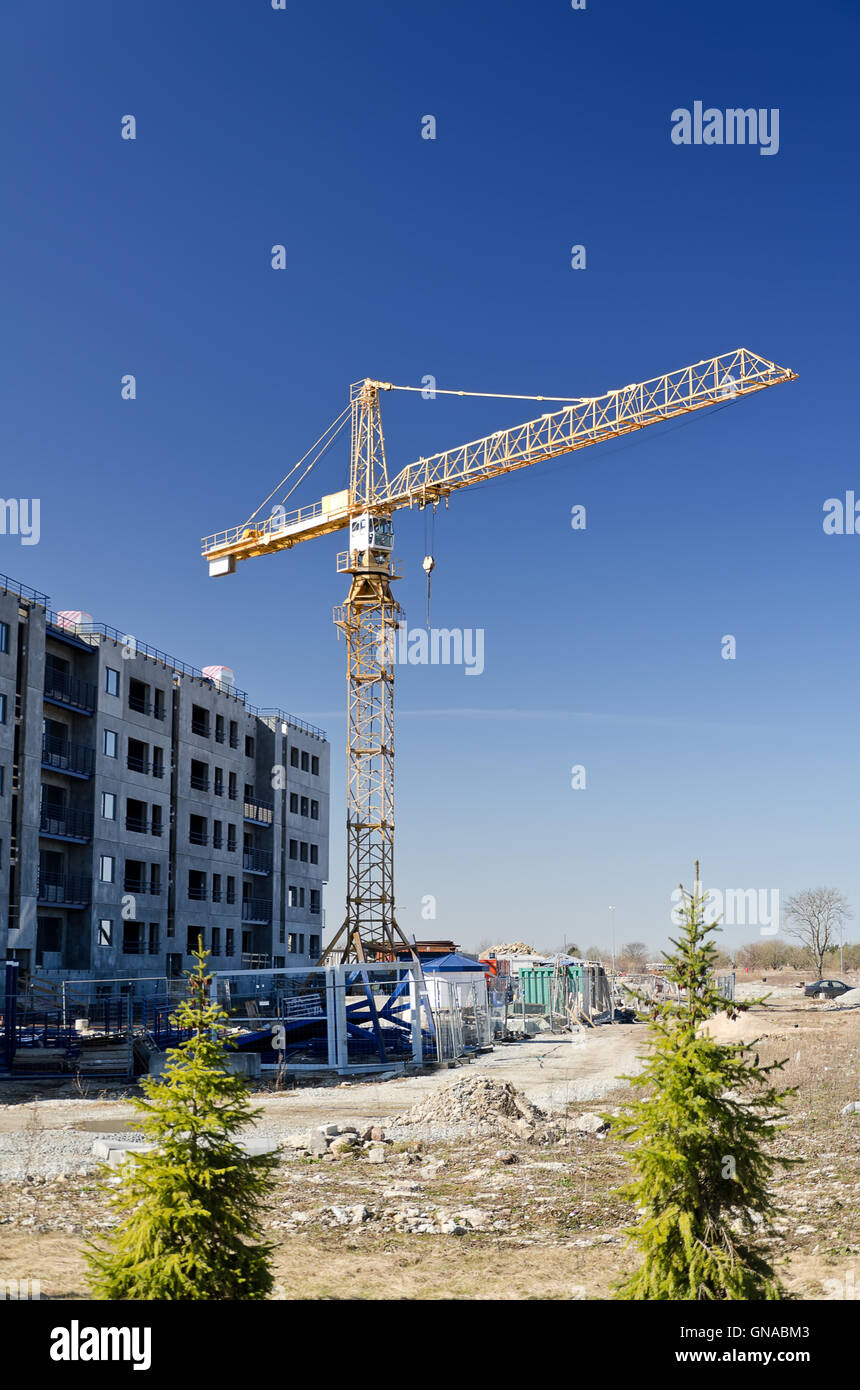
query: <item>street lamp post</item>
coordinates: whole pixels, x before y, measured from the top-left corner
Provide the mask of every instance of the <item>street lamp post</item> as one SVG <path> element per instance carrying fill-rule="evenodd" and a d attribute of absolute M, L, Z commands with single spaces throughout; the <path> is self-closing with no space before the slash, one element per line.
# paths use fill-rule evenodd
<path fill-rule="evenodd" d="M 615 907 L 610 904 L 609 909 L 611 916 L 611 944 L 612 958 L 611 977 L 610 1000 L 610 1023 L 614 1024 L 615 1020 L 614 1016 L 615 1010 L 614 998 L 615 982 L 616 955 L 615 942 Z"/>

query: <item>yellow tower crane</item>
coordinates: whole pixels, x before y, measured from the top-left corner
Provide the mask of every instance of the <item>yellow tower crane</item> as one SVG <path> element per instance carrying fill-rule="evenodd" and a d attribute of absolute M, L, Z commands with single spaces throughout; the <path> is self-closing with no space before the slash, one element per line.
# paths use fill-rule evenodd
<path fill-rule="evenodd" d="M 393 707 L 396 628 L 401 610 L 390 589 L 394 571 L 392 514 L 402 507 L 436 505 L 456 490 L 691 412 L 715 406 L 796 378 L 795 373 L 743 348 L 596 397 L 574 398 L 522 396 L 504 398 L 566 403 L 561 409 L 410 464 L 389 476 L 380 412 L 381 391 L 421 389 L 368 379 L 352 385 L 349 405 L 316 443 L 317 453 L 298 478 L 293 490 L 349 420 L 352 428 L 349 488 L 289 513 L 281 504 L 259 521 L 260 507 L 245 524 L 204 538 L 201 549 L 212 576 L 235 573 L 237 561 L 285 550 L 305 541 L 342 530 L 348 531 L 348 549 L 337 556 L 337 571 L 352 576 L 346 604 L 335 609 L 335 623 L 346 638 L 348 695 L 347 774 L 347 893 L 345 921 L 322 959 L 386 960 L 412 948 L 396 923 L 394 891 L 394 730 Z M 473 395 L 495 394 L 456 391 L 436 394 Z"/>

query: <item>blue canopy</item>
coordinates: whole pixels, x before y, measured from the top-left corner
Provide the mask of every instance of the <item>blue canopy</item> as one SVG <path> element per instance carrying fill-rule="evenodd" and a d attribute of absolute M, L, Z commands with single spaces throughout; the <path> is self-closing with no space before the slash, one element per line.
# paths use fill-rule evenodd
<path fill-rule="evenodd" d="M 483 973 L 486 969 L 485 964 L 471 957 L 465 956 L 459 953 L 451 953 L 428 961 L 421 960 L 423 973 L 444 972 L 453 972 L 474 971 Z"/>

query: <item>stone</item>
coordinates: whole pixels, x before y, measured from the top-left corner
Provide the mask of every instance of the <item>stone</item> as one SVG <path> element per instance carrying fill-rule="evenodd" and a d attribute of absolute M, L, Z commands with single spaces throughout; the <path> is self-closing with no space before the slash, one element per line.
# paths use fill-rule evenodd
<path fill-rule="evenodd" d="M 571 1127 L 579 1133 L 601 1134 L 608 1130 L 608 1123 L 600 1116 L 591 1112 L 587 1112 L 583 1114 L 571 1117 Z"/>
<path fill-rule="evenodd" d="M 352 1134 L 343 1134 L 333 1139 L 329 1147 L 331 1153 L 340 1155 L 353 1150 L 356 1146 L 356 1137 L 354 1133 Z"/>
<path fill-rule="evenodd" d="M 381 1142 L 386 1140 L 386 1135 L 384 1129 L 379 1126 L 372 1126 L 367 1137 L 374 1141 Z"/>
<path fill-rule="evenodd" d="M 488 1219 L 488 1215 L 481 1209 L 474 1207 L 470 1207 L 456 1213 L 456 1218 L 459 1223 L 468 1228 L 477 1229 L 481 1229 L 487 1225 Z"/>
<path fill-rule="evenodd" d="M 860 1113 L 860 1101 L 853 1101 L 848 1103 L 841 1109 L 840 1113 L 844 1115 L 855 1113 Z"/>
<path fill-rule="evenodd" d="M 250 1157 L 257 1157 L 276 1152 L 278 1151 L 279 1145 L 277 1141 L 258 1138 L 250 1138 L 240 1141 L 242 1150 Z"/>
<path fill-rule="evenodd" d="M 441 1232 L 445 1234 L 458 1235 L 466 1234 L 466 1228 L 455 1220 L 451 1219 L 441 1223 L 440 1228 Z"/>
<path fill-rule="evenodd" d="M 386 1161 L 386 1151 L 384 1147 L 380 1145 L 375 1145 L 369 1151 L 367 1155 L 367 1162 L 374 1164 L 384 1164 Z"/>
<path fill-rule="evenodd" d="M 341 1133 L 341 1128 L 339 1124 L 335 1123 L 330 1123 L 318 1127 L 318 1132 L 329 1139 L 337 1136 Z"/>

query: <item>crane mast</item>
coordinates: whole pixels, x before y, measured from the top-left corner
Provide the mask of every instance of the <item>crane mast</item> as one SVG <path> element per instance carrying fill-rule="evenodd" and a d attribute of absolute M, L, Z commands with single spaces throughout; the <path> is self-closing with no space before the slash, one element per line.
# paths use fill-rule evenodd
<path fill-rule="evenodd" d="M 394 890 L 394 674 L 397 628 L 402 612 L 392 592 L 391 582 L 399 577 L 393 557 L 392 512 L 403 507 L 434 505 L 456 490 L 707 407 L 727 404 L 738 398 L 796 378 L 796 373 L 742 348 L 648 380 L 610 391 L 601 396 L 570 399 L 562 409 L 407 465 L 389 480 L 379 402 L 380 391 L 417 389 L 369 379 L 353 384 L 350 395 L 351 445 L 349 487 L 289 514 L 276 506 L 270 517 L 205 537 L 201 549 L 212 576 L 234 573 L 238 561 L 293 547 L 300 542 L 347 529 L 348 549 L 337 556 L 337 571 L 351 575 L 346 602 L 334 610 L 335 625 L 346 640 L 348 709 L 347 748 L 347 883 L 345 920 L 320 959 L 385 960 L 412 948 L 396 922 Z"/>
<path fill-rule="evenodd" d="M 401 610 L 391 591 L 390 581 L 396 578 L 391 520 L 388 514 L 367 510 L 388 486 L 378 384 L 367 380 L 351 387 L 352 431 L 350 495 L 365 511 L 350 521 L 349 549 L 338 556 L 338 571 L 351 574 L 350 590 L 345 604 L 334 609 L 334 622 L 347 643 L 347 870 L 346 913 L 343 925 L 324 953 L 322 959 L 390 959 L 411 947 L 396 923 L 394 896 L 394 658 L 397 626 Z"/>

